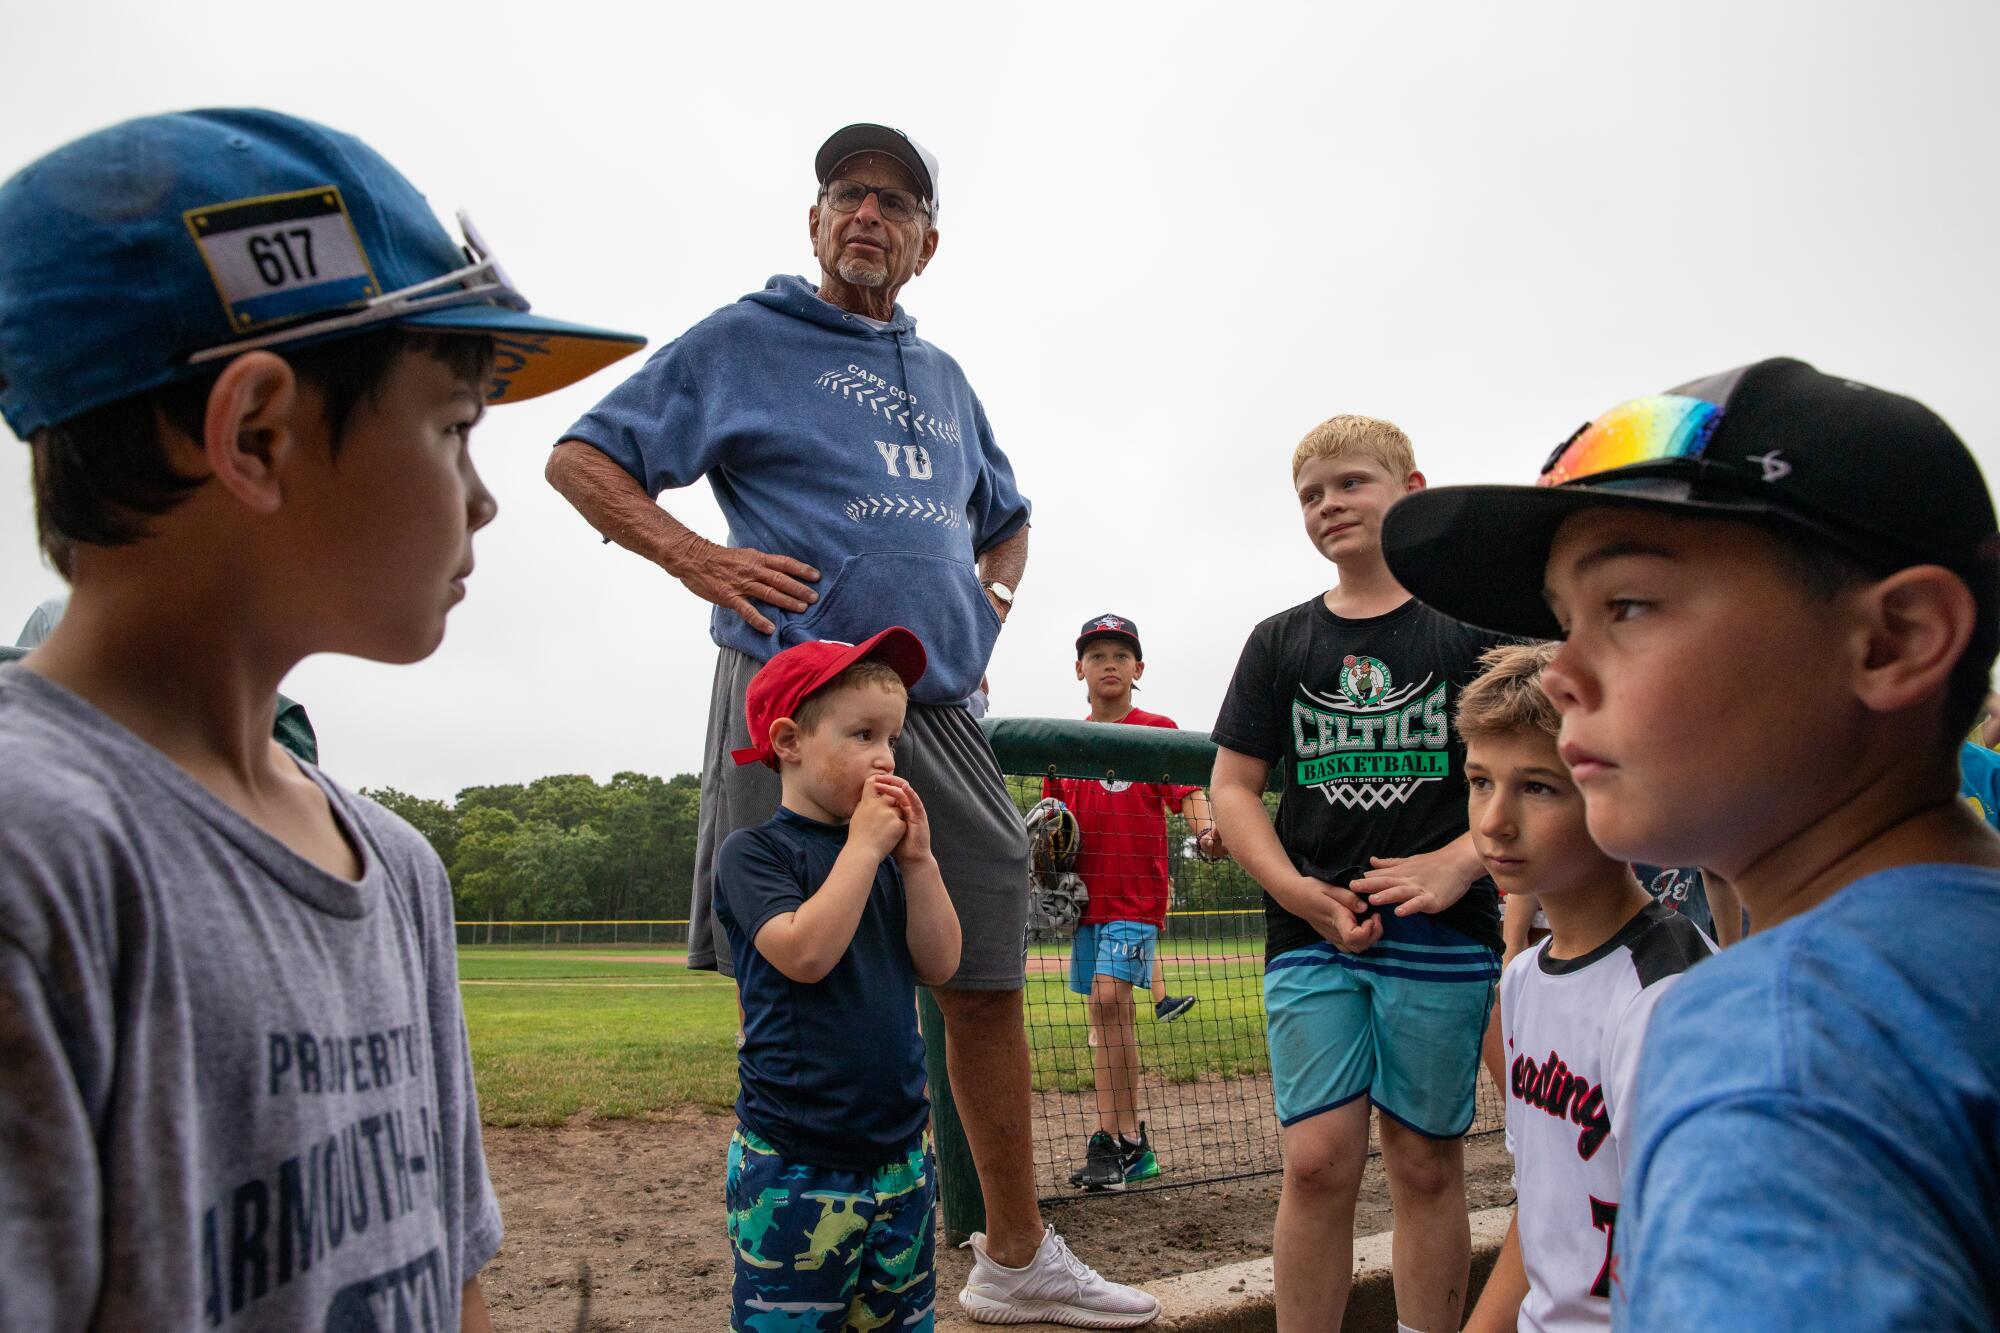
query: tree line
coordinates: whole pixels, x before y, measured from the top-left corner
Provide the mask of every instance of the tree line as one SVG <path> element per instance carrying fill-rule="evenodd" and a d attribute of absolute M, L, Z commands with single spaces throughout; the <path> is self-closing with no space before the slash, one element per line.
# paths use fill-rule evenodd
<path fill-rule="evenodd" d="M 622 771 L 602 785 L 585 774 L 552 775 L 529 783 L 468 787 L 449 802 L 414 796 L 388 787 L 363 792 L 401 816 L 425 836 L 449 872 L 459 920 L 675 920 L 689 915 L 700 781 L 691 773 L 667 778 Z"/>
<path fill-rule="evenodd" d="M 681 920 L 689 915 L 699 799 L 699 779 L 691 773 L 667 778 L 622 771 L 602 785 L 585 774 L 551 775 L 532 782 L 468 787 L 449 802 L 410 795 L 393 788 L 363 789 L 365 794 L 406 819 L 428 840 L 451 876 L 457 918 L 464 921 Z M 1233 863 L 1204 864 L 1179 854 L 1189 834 L 1179 815 L 1168 820 L 1173 873 L 1172 906 L 1183 911 L 1256 905 L 1259 896 L 1255 884 Z M 1028 810 L 1040 796 L 1040 779 L 1010 775 L 1007 784 L 1018 808 Z M 1217 929 L 1242 930 L 1243 923 L 1217 923 Z"/>

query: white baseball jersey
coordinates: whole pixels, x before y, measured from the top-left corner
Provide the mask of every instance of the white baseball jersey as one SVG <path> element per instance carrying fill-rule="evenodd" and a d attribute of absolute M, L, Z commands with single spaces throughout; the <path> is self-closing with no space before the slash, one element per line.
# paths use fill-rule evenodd
<path fill-rule="evenodd" d="M 1655 1005 L 1685 969 L 1713 952 L 1713 944 L 1687 919 L 1651 902 L 1601 947 L 1579 958 L 1551 959 L 1548 941 L 1515 957 L 1500 982 L 1501 1023 L 1509 1067 L 1505 1122 L 1507 1147 L 1514 1156 L 1518 1234 L 1530 1289 L 1519 1314 L 1520 1333 L 1569 1333 L 1610 1328 L 1610 1258 L 1632 1116 L 1631 1101 L 1645 1029 Z"/>

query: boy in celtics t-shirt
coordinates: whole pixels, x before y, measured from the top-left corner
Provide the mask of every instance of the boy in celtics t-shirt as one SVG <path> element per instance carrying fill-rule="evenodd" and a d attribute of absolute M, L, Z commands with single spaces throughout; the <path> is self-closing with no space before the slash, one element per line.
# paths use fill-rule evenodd
<path fill-rule="evenodd" d="M 1294 451 L 1292 481 L 1308 537 L 1339 572 L 1334 588 L 1257 625 L 1247 641 L 1212 735 L 1219 748 L 1211 788 L 1219 829 L 1231 853 L 1264 888 L 1267 920 L 1265 995 L 1275 1100 L 1286 1164 L 1273 1247 L 1280 1327 L 1338 1328 L 1351 1284 L 1353 1211 L 1368 1150 L 1371 1105 L 1384 1111 L 1378 1127 L 1395 1210 L 1397 1315 L 1403 1328 L 1438 1333 L 1460 1326 L 1470 1254 L 1461 1139 L 1473 1120 L 1478 1056 L 1501 951 L 1495 892 L 1467 833 L 1464 749 L 1450 722 L 1458 691 L 1479 672 L 1479 655 L 1501 639 L 1436 613 L 1411 597 L 1386 569 L 1380 543 L 1381 520 L 1395 501 L 1426 486 L 1406 435 L 1387 421 L 1342 415 L 1317 426 Z M 1274 828 L 1261 797 L 1274 767 L 1282 794 Z"/>
<path fill-rule="evenodd" d="M 1045 777 L 1043 795 L 1063 800 L 1078 821 L 1080 848 L 1075 869 L 1090 893 L 1072 948 L 1069 988 L 1087 1000 L 1098 1125 L 1086 1144 L 1084 1165 L 1070 1175 L 1072 1183 L 1091 1191 L 1123 1189 L 1127 1183 L 1154 1178 L 1161 1172 L 1138 1107 L 1139 1054 L 1132 989 L 1154 986 L 1156 1017 L 1171 1022 L 1195 1003 L 1195 996 L 1165 996 L 1156 952 L 1170 897 L 1166 812 L 1183 813 L 1191 833 L 1211 847 L 1214 837 L 1208 799 L 1197 786 Z M 1093 722 L 1177 728 L 1172 719 L 1134 707 L 1132 695 L 1145 667 L 1136 624 L 1108 613 L 1085 623 L 1076 642 L 1076 677 L 1086 684 Z"/>

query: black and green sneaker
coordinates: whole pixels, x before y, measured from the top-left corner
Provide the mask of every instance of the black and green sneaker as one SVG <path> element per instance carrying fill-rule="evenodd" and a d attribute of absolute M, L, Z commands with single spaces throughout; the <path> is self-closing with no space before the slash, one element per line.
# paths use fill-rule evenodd
<path fill-rule="evenodd" d="M 1123 1190 L 1127 1179 L 1124 1168 L 1124 1160 L 1119 1139 L 1101 1129 L 1093 1133 L 1088 1142 L 1085 1165 L 1070 1175 L 1071 1184 L 1088 1191 Z"/>
<path fill-rule="evenodd" d="M 1156 1156 L 1150 1145 L 1146 1123 L 1142 1121 L 1139 1128 L 1139 1135 L 1136 1142 L 1120 1134 L 1118 1144 L 1123 1178 L 1126 1184 L 1155 1178 L 1160 1175 L 1161 1170 Z"/>

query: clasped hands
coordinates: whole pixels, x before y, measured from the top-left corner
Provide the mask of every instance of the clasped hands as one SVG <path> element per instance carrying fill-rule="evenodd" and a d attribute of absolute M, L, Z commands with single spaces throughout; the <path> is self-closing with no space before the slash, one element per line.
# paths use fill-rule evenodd
<path fill-rule="evenodd" d="M 1298 883 L 1303 911 L 1292 909 L 1335 947 L 1346 953 L 1362 953 L 1381 939 L 1384 926 L 1381 911 L 1392 908 L 1397 916 L 1436 913 L 1451 907 L 1471 887 L 1452 857 L 1441 851 L 1409 857 L 1370 857 L 1371 872 L 1343 886 L 1301 875 Z"/>

